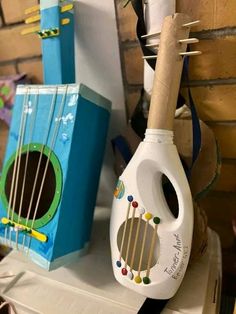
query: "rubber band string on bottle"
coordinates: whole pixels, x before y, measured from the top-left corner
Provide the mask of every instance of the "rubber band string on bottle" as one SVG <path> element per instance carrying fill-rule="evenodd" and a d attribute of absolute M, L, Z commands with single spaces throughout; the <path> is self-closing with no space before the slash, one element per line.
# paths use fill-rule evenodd
<path fill-rule="evenodd" d="M 130 251 L 131 238 L 133 230 L 134 221 L 136 208 L 138 207 L 138 203 L 136 202 L 132 202 L 133 212 L 132 211 L 131 225 L 129 230 L 128 241 L 126 252 L 125 259 L 125 264 L 124 268 L 126 268 L 128 263 L 128 259 Z"/>
<path fill-rule="evenodd" d="M 119 260 L 116 261 L 116 266 L 120 268 L 123 276 L 127 276 L 130 280 L 134 279 L 135 283 L 139 284 L 143 281 L 144 284 L 150 284 L 151 280 L 150 275 L 151 269 L 155 263 L 156 258 L 154 254 L 157 247 L 158 225 L 160 224 L 160 218 L 147 211 L 143 207 L 139 207 L 139 203 L 133 200 L 133 196 L 129 195 L 127 198 L 128 202 L 128 206 L 126 214 L 126 219 L 124 223 L 124 228 L 122 224 L 121 244 L 119 256 Z M 123 268 L 122 266 L 122 256 L 124 260 Z M 141 276 L 145 270 L 145 274 L 143 278 L 141 277 Z M 144 230 L 141 226 L 144 221 Z M 125 253 L 123 250 L 126 245 Z M 131 205 L 133 209 L 131 214 Z M 138 244 L 140 241 L 140 247 Z"/>
<path fill-rule="evenodd" d="M 131 195 L 129 198 L 128 196 L 128 206 L 127 210 L 125 223 L 123 232 L 122 236 L 121 245 L 120 251 L 119 262 L 121 262 L 123 251 L 123 249 L 125 238 L 127 226 L 131 205 L 133 198 Z"/>

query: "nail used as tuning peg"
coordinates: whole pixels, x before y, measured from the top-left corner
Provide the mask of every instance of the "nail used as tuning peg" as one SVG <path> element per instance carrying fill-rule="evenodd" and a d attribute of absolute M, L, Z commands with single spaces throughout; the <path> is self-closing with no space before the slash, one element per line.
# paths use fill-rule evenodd
<path fill-rule="evenodd" d="M 155 59 L 157 58 L 157 55 L 152 55 L 154 56 L 143 56 L 142 58 L 146 60 Z"/>
<path fill-rule="evenodd" d="M 142 35 L 141 38 L 148 38 L 158 36 L 161 34 L 161 30 L 160 32 L 156 32 L 147 34 L 146 35 Z"/>
<path fill-rule="evenodd" d="M 184 44 L 189 44 L 198 43 L 199 41 L 199 39 L 195 38 L 189 38 L 185 39 L 182 39 L 178 41 L 179 43 Z M 152 48 L 157 48 L 158 50 L 159 44 L 160 43 L 155 43 L 151 44 L 146 44 L 145 47 Z"/>
<path fill-rule="evenodd" d="M 199 24 L 200 22 L 200 20 L 195 20 L 197 21 L 190 22 L 182 25 L 182 27 L 192 27 Z"/>
<path fill-rule="evenodd" d="M 186 38 L 188 39 L 183 39 L 179 40 L 179 43 L 184 44 L 189 44 L 198 43 L 199 41 L 199 39 L 195 38 Z"/>
<path fill-rule="evenodd" d="M 187 52 L 182 52 L 178 54 L 181 56 L 193 56 L 200 55 L 203 53 L 200 51 L 191 51 Z"/>
<path fill-rule="evenodd" d="M 151 48 L 154 47 L 152 48 L 157 48 L 158 50 L 159 44 L 160 43 L 155 43 L 151 44 L 146 44 L 145 47 Z"/>

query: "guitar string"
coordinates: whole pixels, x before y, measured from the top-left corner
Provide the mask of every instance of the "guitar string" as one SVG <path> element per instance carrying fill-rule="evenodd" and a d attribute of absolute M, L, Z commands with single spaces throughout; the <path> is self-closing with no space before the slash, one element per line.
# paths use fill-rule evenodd
<path fill-rule="evenodd" d="M 40 188 L 36 205 L 32 221 L 30 228 L 32 230 L 34 226 L 34 224 L 36 217 L 41 197 L 48 168 L 48 167 L 50 160 L 51 154 L 54 148 L 56 141 L 58 133 L 62 119 L 62 116 L 64 111 L 66 100 L 67 93 L 68 89 L 68 85 L 66 85 L 65 91 L 63 95 L 61 103 L 58 112 L 59 110 L 58 115 L 56 121 L 57 121 L 52 138 L 51 143 L 51 145 L 49 145 L 50 149 L 48 155 L 46 165 L 44 170 L 43 179 L 42 179 Z M 30 246 L 32 237 L 29 237 L 29 239 L 27 249 L 27 253 L 29 253 Z"/>
<path fill-rule="evenodd" d="M 133 250 L 131 259 L 130 268 L 130 272 L 132 272 L 134 263 L 136 250 L 137 246 L 138 240 L 140 229 L 142 217 L 142 214 L 140 214 L 139 217 L 136 233 L 135 238 Z"/>
<path fill-rule="evenodd" d="M 125 260 L 125 264 L 124 268 L 126 269 L 128 263 L 128 259 L 130 252 L 131 237 L 133 232 L 133 228 L 134 222 L 135 217 L 136 207 L 133 207 L 133 209 L 131 221 L 130 230 L 129 229 L 128 244 L 126 250 Z"/>
<path fill-rule="evenodd" d="M 18 160 L 18 152 L 20 144 L 20 138 L 18 135 L 18 140 L 17 145 L 15 162 L 14 162 L 12 178 L 10 191 L 10 195 L 8 204 L 7 213 L 7 219 L 10 219 L 10 210 L 11 210 L 13 194 L 15 183 L 16 168 Z M 26 104 L 28 91 L 28 87 L 27 89 L 23 99 L 23 109 L 21 114 L 19 130 L 19 134 L 21 134 L 23 125 L 23 120 L 25 111 L 24 110 Z M 8 228 L 7 225 L 5 229 L 4 240 L 4 241 L 7 246 L 7 234 Z"/>
<path fill-rule="evenodd" d="M 35 126 L 35 122 L 37 113 L 38 103 L 39 93 L 37 93 L 34 98 L 34 100 L 32 108 L 32 117 L 30 123 L 29 130 L 29 139 L 27 147 L 26 156 L 25 166 L 24 171 L 22 187 L 20 203 L 18 214 L 18 219 L 17 223 L 19 224 L 21 219 L 22 208 L 25 191 L 25 186 L 27 174 L 28 164 L 30 148 L 30 145 L 32 141 Z M 18 239 L 19 231 L 17 228 L 15 241 L 16 243 L 16 247 L 18 250 Z"/>
<path fill-rule="evenodd" d="M 18 160 L 16 172 L 16 180 L 14 189 L 14 193 L 12 209 L 11 216 L 11 221 L 13 222 L 16 209 L 16 203 L 18 191 L 19 184 L 19 178 L 21 166 L 22 156 L 22 148 L 24 143 L 26 127 L 27 125 L 27 121 L 28 111 L 27 113 L 28 107 L 29 97 L 30 91 L 30 87 L 29 87 L 27 95 L 27 99 L 25 105 L 23 109 L 25 114 L 24 115 L 22 133 L 18 136 L 20 136 L 20 143 L 18 156 Z M 12 243 L 12 234 L 13 228 L 10 228 L 9 237 L 9 244 L 11 247 Z"/>
<path fill-rule="evenodd" d="M 20 138 L 18 135 L 18 140 L 17 145 L 15 162 L 14 162 L 12 178 L 10 191 L 10 195 L 8 204 L 7 215 L 7 219 L 10 220 L 10 213 L 12 202 L 13 194 L 15 183 L 15 179 L 16 169 L 18 158 L 18 152 L 20 144 Z M 22 129 L 23 123 L 24 110 L 25 109 L 23 109 L 21 115 L 20 125 L 19 130 L 19 134 L 20 134 Z M 25 107 L 26 100 L 27 96 L 27 93 L 25 93 L 23 101 L 23 108 Z M 8 229 L 6 225 L 5 232 L 5 243 L 7 246 L 7 231 Z M 27 91 L 28 93 L 28 90 Z"/>
<path fill-rule="evenodd" d="M 149 220 L 146 220 L 146 222 L 144 232 L 142 244 L 140 256 L 139 260 L 138 271 L 138 277 L 140 276 L 142 265 L 143 258 L 145 245 L 146 241 L 147 233 L 147 229 L 149 224 Z"/>
<path fill-rule="evenodd" d="M 151 264 L 155 248 L 156 238 L 157 231 L 158 227 L 158 224 L 155 224 L 155 226 L 153 232 L 151 243 L 148 259 L 146 274 L 146 277 L 149 277 L 151 268 Z"/>
<path fill-rule="evenodd" d="M 44 150 L 47 143 L 50 132 L 52 119 L 54 112 L 56 100 L 56 98 L 58 91 L 58 87 L 56 87 L 55 92 L 54 92 L 50 106 L 50 110 L 48 120 L 48 128 L 46 129 L 45 138 L 44 138 L 42 147 L 41 147 L 39 159 L 37 167 L 36 174 L 34 180 L 33 188 L 32 189 L 30 201 L 28 210 L 25 225 L 25 227 L 28 227 L 29 219 L 33 203 L 34 196 L 35 194 L 36 186 L 38 179 L 39 172 L 43 155 Z M 22 250 L 24 251 L 26 235 L 24 234 L 22 242 Z"/>
<path fill-rule="evenodd" d="M 119 261 L 121 262 L 122 257 L 123 253 L 124 242 L 125 240 L 127 225 L 129 217 L 131 205 L 132 202 L 129 201 L 128 207 L 127 210 L 125 223 L 122 236 L 121 245 L 120 252 Z"/>

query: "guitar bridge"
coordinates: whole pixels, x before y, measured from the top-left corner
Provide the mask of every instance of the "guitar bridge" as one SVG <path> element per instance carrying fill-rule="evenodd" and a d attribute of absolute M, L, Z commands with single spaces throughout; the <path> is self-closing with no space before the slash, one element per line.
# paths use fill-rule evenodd
<path fill-rule="evenodd" d="M 59 28 L 51 28 L 49 29 L 41 30 L 37 32 L 40 38 L 44 39 L 47 38 L 59 36 Z"/>
<path fill-rule="evenodd" d="M 1 220 L 2 224 L 3 224 L 7 227 L 11 227 L 18 231 L 19 232 L 20 232 L 27 235 L 32 237 L 41 242 L 47 242 L 47 237 L 46 235 L 28 227 L 19 223 L 16 223 L 16 222 L 5 217 L 4 216 Z"/>

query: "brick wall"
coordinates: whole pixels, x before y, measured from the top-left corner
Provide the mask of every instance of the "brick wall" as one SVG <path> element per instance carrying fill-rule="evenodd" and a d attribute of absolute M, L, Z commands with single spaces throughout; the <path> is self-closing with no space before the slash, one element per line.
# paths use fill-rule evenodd
<path fill-rule="evenodd" d="M 41 59 L 41 46 L 39 38 L 34 34 L 22 36 L 20 31 L 26 26 L 24 23 L 24 10 L 29 7 L 38 4 L 38 0 L 1 0 L 0 3 L 0 76 L 5 76 L 23 73 L 27 74 L 32 83 L 42 83 L 43 79 Z M 0 170 L 2 165 L 8 133 L 8 128 L 4 123 L 0 121 Z"/>
<path fill-rule="evenodd" d="M 142 86 L 143 82 L 143 65 L 142 52 L 139 46 L 139 43 L 136 37 L 136 23 L 137 19 L 130 3 L 124 8 L 123 6 L 125 1 L 121 0 L 115 0 L 116 4 L 117 17 L 118 21 L 118 27 L 120 43 L 120 48 L 122 69 L 125 92 L 126 103 L 128 119 L 130 117 L 136 105 L 140 95 L 140 90 Z"/>
<path fill-rule="evenodd" d="M 27 35 L 23 36 L 20 34 L 22 29 L 26 27 L 24 23 L 24 10 L 34 5 L 38 4 L 38 0 L 1 0 L 0 5 L 0 76 L 9 75 L 19 73 L 27 73 L 29 78 L 31 79 L 33 83 L 42 83 L 43 79 L 41 60 L 41 48 L 40 39 L 34 34 Z"/>
<path fill-rule="evenodd" d="M 190 69 L 190 84 L 193 97 L 197 107 L 200 118 L 206 122 L 213 130 L 219 142 L 222 159 L 222 169 L 220 178 L 215 189 L 218 191 L 222 191 L 236 192 L 236 181 L 235 177 L 236 169 L 236 150 L 235 146 L 236 138 L 236 64 L 235 60 L 236 50 L 236 20 L 235 18 L 236 4 L 235 0 L 217 0 L 213 1 L 203 0 L 177 0 L 177 10 L 188 14 L 194 19 L 200 19 L 201 23 L 196 28 L 193 35 L 200 39 L 199 44 L 194 45 L 195 50 L 200 50 L 204 53 L 196 58 L 191 58 Z"/>

